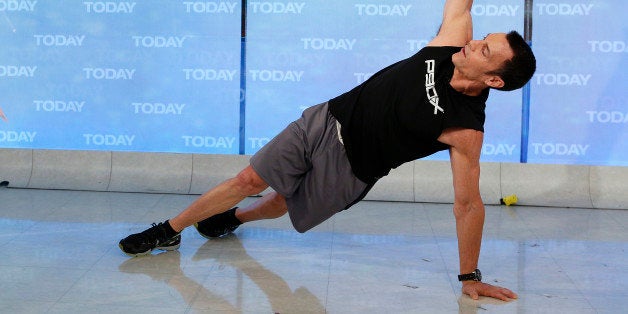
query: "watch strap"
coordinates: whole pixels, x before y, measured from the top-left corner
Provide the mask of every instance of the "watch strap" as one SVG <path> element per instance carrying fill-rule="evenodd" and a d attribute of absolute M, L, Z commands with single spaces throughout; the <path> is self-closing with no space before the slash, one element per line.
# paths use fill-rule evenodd
<path fill-rule="evenodd" d="M 461 281 L 481 281 L 482 277 L 481 278 L 481 273 L 479 269 L 476 269 L 475 271 L 471 273 L 458 275 L 458 280 Z"/>

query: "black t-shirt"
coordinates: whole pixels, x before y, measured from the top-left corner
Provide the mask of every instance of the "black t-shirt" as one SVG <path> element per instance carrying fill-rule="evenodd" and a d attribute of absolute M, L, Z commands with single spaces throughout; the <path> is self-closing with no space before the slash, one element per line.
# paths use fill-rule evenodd
<path fill-rule="evenodd" d="M 480 95 L 475 97 L 465 95 L 453 89 L 449 83 L 455 69 L 450 56 L 459 51 L 461 47 L 426 47 L 411 57 L 386 67 L 352 90 L 329 101 L 330 112 L 342 125 L 341 133 L 353 171 L 358 178 L 367 183 L 373 183 L 403 163 L 427 156 L 450 147 L 436 140 L 445 128 L 460 127 L 484 131 L 485 105 L 489 92 L 488 88 Z"/>

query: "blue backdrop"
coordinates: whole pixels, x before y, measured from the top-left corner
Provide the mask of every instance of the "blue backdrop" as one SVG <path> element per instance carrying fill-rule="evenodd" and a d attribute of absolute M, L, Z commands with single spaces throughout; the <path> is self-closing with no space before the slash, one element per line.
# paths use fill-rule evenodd
<path fill-rule="evenodd" d="M 241 1 L 191 1 L 159 0 L 127 1 L 56 1 L 0 0 L 0 131 L 0 147 L 15 148 L 130 151 L 226 154 L 253 154 L 309 106 L 321 103 L 359 84 L 379 69 L 415 53 L 435 35 L 440 24 L 444 0 L 247 1 L 245 11 Z M 522 148 L 522 106 L 530 105 L 530 125 L 527 154 L 528 162 L 609 165 L 628 165 L 628 97 L 627 93 L 628 7 L 625 0 L 537 1 L 533 5 L 533 45 L 538 61 L 538 70 L 530 85 L 530 103 L 524 104 L 521 90 L 506 93 L 493 91 L 488 103 L 483 161 L 518 162 Z M 516 30 L 523 34 L 525 0 L 476 0 L 473 9 L 476 39 L 489 33 Z M 448 159 L 447 153 L 438 153 L 429 159 Z M 246 37 L 242 37 L 243 10 L 246 18 Z"/>

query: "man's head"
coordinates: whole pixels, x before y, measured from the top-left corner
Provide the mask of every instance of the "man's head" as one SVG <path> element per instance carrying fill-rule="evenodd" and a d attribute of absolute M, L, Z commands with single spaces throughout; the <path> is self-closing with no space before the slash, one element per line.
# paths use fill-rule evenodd
<path fill-rule="evenodd" d="M 521 88 L 531 79 L 536 70 L 536 59 L 529 45 L 525 41 L 520 34 L 515 31 L 512 31 L 505 36 L 513 53 L 513 57 L 502 64 L 501 68 L 491 73 L 499 76 L 504 80 L 505 84 L 502 88 L 497 88 L 500 90 L 509 91 Z"/>
<path fill-rule="evenodd" d="M 460 52 L 455 54 L 452 58 L 457 70 L 461 72 L 465 78 L 481 82 L 490 87 L 500 90 L 509 91 L 523 87 L 530 80 L 536 69 L 536 60 L 532 51 L 520 34 L 513 30 L 509 34 L 501 33 L 493 33 L 488 35 L 482 40 L 474 40 L 469 42 Z"/>

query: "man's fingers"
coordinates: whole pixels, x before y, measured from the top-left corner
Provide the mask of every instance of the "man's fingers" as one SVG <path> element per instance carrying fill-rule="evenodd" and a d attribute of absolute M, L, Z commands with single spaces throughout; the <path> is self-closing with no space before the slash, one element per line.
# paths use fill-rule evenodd
<path fill-rule="evenodd" d="M 509 301 L 518 298 L 516 294 L 508 289 L 483 283 L 479 283 L 463 287 L 463 292 L 470 296 L 474 300 L 478 300 L 480 295 L 486 296 L 505 301 Z"/>
<path fill-rule="evenodd" d="M 504 287 L 505 292 L 503 293 L 508 297 L 512 299 L 517 299 L 518 297 L 518 295 L 512 291 L 508 289 L 505 289 Z"/>
<path fill-rule="evenodd" d="M 504 301 L 509 301 L 512 299 L 516 299 L 517 295 L 513 292 L 508 289 L 499 287 L 492 286 L 488 286 L 490 287 L 490 291 L 488 291 L 487 295 Z"/>
<path fill-rule="evenodd" d="M 470 293 L 470 297 L 474 300 L 478 300 L 479 298 L 479 294 L 474 290 L 473 289 Z"/>
<path fill-rule="evenodd" d="M 507 295 L 502 292 L 496 292 L 492 297 L 499 299 L 503 301 L 509 301 L 510 299 Z"/>
<path fill-rule="evenodd" d="M 498 288 L 499 290 L 498 289 L 499 293 L 505 298 L 500 298 L 500 299 L 507 301 L 511 299 L 516 299 L 517 297 L 517 295 L 515 293 L 508 289 L 504 288 Z"/>

